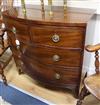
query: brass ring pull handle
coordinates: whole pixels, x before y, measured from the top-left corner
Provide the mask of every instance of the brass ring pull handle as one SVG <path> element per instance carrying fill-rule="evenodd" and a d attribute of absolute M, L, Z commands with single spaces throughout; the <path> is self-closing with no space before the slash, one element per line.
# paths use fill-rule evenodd
<path fill-rule="evenodd" d="M 55 79 L 59 80 L 61 77 L 62 76 L 58 73 L 55 73 Z"/>
<path fill-rule="evenodd" d="M 12 31 L 15 35 L 16 33 L 16 28 L 14 27 L 12 27 Z"/>
<path fill-rule="evenodd" d="M 52 41 L 56 43 L 60 41 L 60 39 L 59 35 L 55 34 L 52 36 Z"/>
<path fill-rule="evenodd" d="M 60 56 L 58 55 L 53 55 L 53 59 L 52 57 L 53 61 L 55 61 L 56 62 L 60 60 Z"/>

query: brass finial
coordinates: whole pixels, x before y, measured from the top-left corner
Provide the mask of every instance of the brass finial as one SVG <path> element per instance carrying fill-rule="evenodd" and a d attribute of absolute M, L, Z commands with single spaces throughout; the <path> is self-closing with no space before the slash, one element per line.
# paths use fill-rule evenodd
<path fill-rule="evenodd" d="M 65 12 L 67 8 L 67 0 L 63 0 L 63 5 Z"/>
<path fill-rule="evenodd" d="M 63 7 L 64 11 L 64 19 L 66 22 L 67 14 L 67 0 L 63 0 L 63 5 L 64 3 Z"/>
<path fill-rule="evenodd" d="M 52 5 L 52 0 L 48 0 L 48 5 Z"/>
<path fill-rule="evenodd" d="M 41 2 L 41 9 L 42 15 L 42 19 L 45 19 L 45 15 L 44 4 L 44 0 L 40 0 Z"/>
<path fill-rule="evenodd" d="M 53 15 L 52 6 L 52 0 L 48 0 L 49 12 L 50 17 L 54 16 Z"/>
<path fill-rule="evenodd" d="M 21 0 L 22 10 L 24 14 L 25 16 L 26 14 L 26 9 L 25 4 L 25 0 Z"/>
<path fill-rule="evenodd" d="M 44 0 L 39 0 L 41 1 L 41 6 L 43 12 L 44 10 Z"/>

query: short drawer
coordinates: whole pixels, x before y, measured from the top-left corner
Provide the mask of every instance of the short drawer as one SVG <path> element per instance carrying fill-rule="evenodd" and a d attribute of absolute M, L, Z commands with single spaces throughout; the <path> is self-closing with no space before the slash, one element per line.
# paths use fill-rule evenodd
<path fill-rule="evenodd" d="M 40 63 L 35 60 L 32 60 L 26 57 L 24 57 L 23 60 L 23 62 L 26 68 L 26 71 L 25 72 L 32 76 L 37 78 L 41 80 L 43 80 L 50 83 L 50 82 L 58 84 L 67 84 L 65 83 L 70 84 L 76 84 L 78 82 L 80 75 L 80 68 L 69 68 L 65 69 L 67 68 L 56 67 L 46 66 Z M 25 59 L 27 60 L 24 60 Z"/>
<path fill-rule="evenodd" d="M 29 32 L 28 25 L 27 25 L 20 21 L 15 20 L 7 19 L 6 27 L 8 31 L 8 34 L 10 31 L 10 35 L 12 31 L 12 35 L 15 35 L 16 36 L 16 40 L 17 38 L 18 40 L 26 42 L 27 40 L 29 42 L 30 41 L 30 37 Z"/>
<path fill-rule="evenodd" d="M 79 27 L 57 27 L 51 26 L 53 27 L 31 27 L 31 31 L 30 29 L 31 35 L 33 42 L 40 43 L 40 44 L 53 45 L 61 47 L 68 47 L 81 48 L 83 44 L 85 33 L 85 28 Z"/>
<path fill-rule="evenodd" d="M 24 55 L 27 55 L 25 56 L 32 58 L 30 59 L 34 59 L 38 61 L 43 64 L 48 65 L 59 66 L 74 67 L 72 66 L 79 67 L 81 65 L 82 51 L 80 50 L 71 50 L 67 49 L 55 48 L 45 47 L 41 46 L 43 47 L 38 46 L 34 47 L 29 46 L 25 49 L 27 50 L 24 50 Z"/>

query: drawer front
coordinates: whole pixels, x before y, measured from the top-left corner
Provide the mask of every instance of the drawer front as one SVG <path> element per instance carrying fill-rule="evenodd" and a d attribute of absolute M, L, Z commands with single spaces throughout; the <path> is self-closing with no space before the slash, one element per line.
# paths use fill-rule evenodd
<path fill-rule="evenodd" d="M 16 20 L 7 19 L 6 27 L 8 31 L 8 34 L 10 32 L 10 34 L 15 35 L 16 36 L 16 39 L 20 40 L 20 41 L 23 41 L 26 42 L 26 41 L 29 42 L 30 41 L 29 29 L 28 29 L 28 25 L 26 25 L 23 22 L 17 21 Z M 11 33 L 12 32 L 12 33 Z"/>
<path fill-rule="evenodd" d="M 38 27 L 32 27 L 30 33 L 31 31 L 31 34 L 33 42 L 40 43 L 40 44 L 53 45 L 61 47 L 70 47 L 77 48 L 81 48 L 83 43 L 85 32 L 85 28 L 75 27 L 55 27 L 51 26 L 53 27 L 42 27 L 44 28 Z"/>
<path fill-rule="evenodd" d="M 62 68 L 53 67 L 49 66 L 46 66 L 34 60 L 30 60 L 29 58 L 25 57 L 23 58 L 23 62 L 26 68 L 25 70 L 26 70 L 25 72 L 32 76 L 37 76 L 35 77 L 41 80 L 45 80 L 43 81 L 50 82 L 60 84 L 67 84 L 65 83 L 70 84 L 76 84 L 78 82 L 80 75 L 80 69 L 78 68 L 72 68 L 74 69 L 70 68 L 69 69 L 67 68 L 68 69 Z"/>
<path fill-rule="evenodd" d="M 81 65 L 81 63 L 82 51 L 78 50 L 70 50 L 66 49 L 56 48 L 42 47 L 44 46 L 40 47 L 39 46 L 33 47 L 29 46 L 25 49 L 27 50 L 23 49 L 24 54 L 31 59 L 34 59 L 38 61 L 43 64 L 47 65 L 60 66 L 73 67 L 77 67 Z"/>

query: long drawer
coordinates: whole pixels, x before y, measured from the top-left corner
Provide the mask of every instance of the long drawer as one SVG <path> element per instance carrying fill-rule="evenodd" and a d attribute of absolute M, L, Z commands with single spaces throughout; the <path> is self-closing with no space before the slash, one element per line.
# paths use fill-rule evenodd
<path fill-rule="evenodd" d="M 36 27 L 31 27 L 30 32 L 32 39 L 32 41 L 36 43 L 49 45 L 52 46 L 52 45 L 60 47 L 70 47 L 68 48 L 72 47 L 77 48 L 82 48 L 83 39 L 84 39 L 85 32 L 84 28 L 80 27 L 59 27 L 51 26 L 53 27 L 48 26 L 44 27 L 41 27 L 37 26 L 39 27 L 34 26 Z"/>
<path fill-rule="evenodd" d="M 25 56 L 23 57 L 22 57 L 24 65 L 26 69 L 25 68 L 25 72 L 31 75 L 32 76 L 37 76 L 35 77 L 42 79 L 40 80 L 44 80 L 48 82 L 52 82 L 58 84 L 67 84 L 65 83 L 70 84 L 76 84 L 78 81 L 80 73 L 80 68 L 66 68 L 68 69 L 59 67 L 54 67 L 46 66 L 42 64 L 35 60 L 29 59 L 29 58 Z"/>
<path fill-rule="evenodd" d="M 31 59 L 34 59 L 38 61 L 43 64 L 48 65 L 58 66 L 73 67 L 79 67 L 81 65 L 81 61 L 82 51 L 80 50 L 66 49 L 58 48 L 54 48 L 42 46 L 38 46 L 38 45 L 36 46 L 28 46 L 22 49 L 24 53 L 24 55 L 25 55 Z"/>

